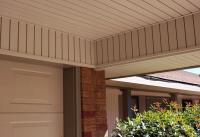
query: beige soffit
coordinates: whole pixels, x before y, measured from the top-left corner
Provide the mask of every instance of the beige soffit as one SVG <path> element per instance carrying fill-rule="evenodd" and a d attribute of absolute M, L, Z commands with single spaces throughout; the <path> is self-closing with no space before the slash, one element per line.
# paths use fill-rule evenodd
<path fill-rule="evenodd" d="M 200 38 L 199 40 L 200 34 L 200 13 L 196 13 L 191 15 L 190 15 L 157 24 L 153 25 L 146 26 L 143 28 L 135 29 L 131 31 L 123 33 L 113 35 L 109 37 L 103 38 L 98 40 L 97 39 L 95 43 L 97 47 L 97 63 L 98 67 L 107 66 L 110 64 L 114 64 L 121 61 L 130 60 L 144 57 L 148 57 L 154 55 L 158 55 L 163 53 L 167 53 L 175 51 L 179 51 L 185 49 L 189 49 L 200 45 Z"/>
<path fill-rule="evenodd" d="M 96 39 L 100 38 L 117 33 L 122 32 L 136 28 L 138 28 L 152 24 L 154 24 L 186 15 L 199 11 L 200 5 L 200 1 L 196 0 L 55 0 L 0 0 L 0 13 L 7 16 L 11 17 L 18 18 L 32 22 L 38 24 L 43 25 L 61 30 L 85 37 L 91 39 Z"/>
<path fill-rule="evenodd" d="M 106 70 L 106 77 L 108 78 L 160 71 L 185 67 L 199 65 L 200 25 L 200 12 L 199 14 L 200 1 L 194 0 L 167 0 L 163 1 L 159 0 L 56 0 L 0 0 L 1 28 L 1 46 L 0 54 L 37 60 L 41 60 L 61 64 L 65 64 L 77 66 L 88 67 Z"/>
<path fill-rule="evenodd" d="M 137 29 L 124 33 L 117 34 L 110 37 L 100 39 L 95 42 L 97 53 L 96 55 L 97 69 L 102 69 L 106 70 L 106 77 L 109 78 L 117 77 L 121 77 L 129 75 L 133 75 L 147 73 L 170 70 L 186 67 L 196 66 L 200 65 L 199 55 L 200 47 L 200 13 L 196 13 L 191 15 L 186 16 L 162 23 L 144 27 L 144 28 Z"/>
<path fill-rule="evenodd" d="M 168 70 L 181 69 L 189 67 L 193 67 L 198 66 L 200 65 L 200 53 L 199 49 L 194 49 L 194 50 L 178 52 L 176 52 L 169 54 L 165 54 L 158 56 L 154 56 L 147 58 L 145 58 L 137 59 L 131 62 L 121 63 L 112 66 L 112 65 L 109 66 L 104 68 L 104 69 L 106 73 L 106 78 L 122 77 L 126 76 L 130 76 L 142 74 L 147 74 L 158 72 L 162 72 Z"/>
<path fill-rule="evenodd" d="M 16 19 L 4 17 L 4 16 L 0 18 L 0 28 L 1 32 L 0 47 L 0 54 L 9 56 L 25 58 L 49 62 L 54 63 L 63 64 L 86 67 L 91 67 L 106 70 L 106 78 L 120 77 L 124 76 L 155 72 L 200 65 L 199 55 L 200 45 L 200 13 L 195 14 L 182 18 L 180 23 L 184 26 L 182 23 L 189 27 L 183 30 L 187 33 L 183 36 L 179 28 L 177 35 L 171 35 L 176 33 L 176 28 L 174 33 L 172 32 L 168 35 L 162 35 L 160 36 L 157 25 L 152 27 L 154 33 L 159 35 L 153 39 L 154 44 L 152 49 L 152 45 L 143 45 L 144 49 L 137 51 L 134 43 L 140 31 L 136 31 L 136 35 L 133 35 L 135 31 L 129 33 L 125 35 L 119 35 L 114 39 L 103 39 L 97 42 L 79 37 L 75 35 L 43 26 Z M 151 35 L 147 36 L 143 35 L 139 38 L 147 41 L 147 38 L 152 38 Z M 171 26 L 166 22 L 163 24 L 168 24 L 168 29 L 173 30 L 173 25 Z M 161 44 L 157 43 L 159 38 L 163 39 Z M 177 20 L 173 20 L 172 24 L 176 25 Z M 130 35 L 133 43 L 129 43 L 130 40 Z M 182 40 L 185 42 L 178 45 L 181 41 Z M 147 54 L 141 54 L 144 50 Z M 168 30 L 164 29 L 162 34 Z M 176 38 L 180 35 L 180 39 Z M 118 42 L 121 42 L 120 46 Z M 129 44 L 129 46 L 125 45 Z"/>

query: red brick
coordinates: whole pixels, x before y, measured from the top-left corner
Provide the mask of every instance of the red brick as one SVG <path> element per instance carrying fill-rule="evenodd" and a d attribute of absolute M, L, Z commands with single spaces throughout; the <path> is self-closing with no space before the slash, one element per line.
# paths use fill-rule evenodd
<path fill-rule="evenodd" d="M 95 117 L 96 113 L 95 115 L 95 111 L 84 111 L 81 113 L 85 116 L 83 117 L 86 118 L 93 117 L 91 118 Z"/>
<path fill-rule="evenodd" d="M 92 137 L 92 133 L 90 132 L 83 132 L 83 136 L 86 137 Z"/>
<path fill-rule="evenodd" d="M 107 128 L 106 108 L 106 93 L 105 76 L 105 72 L 103 71 L 95 71 L 94 69 L 86 68 L 81 68 L 81 92 L 82 112 L 82 123 L 83 137 L 102 137 L 105 135 Z"/>

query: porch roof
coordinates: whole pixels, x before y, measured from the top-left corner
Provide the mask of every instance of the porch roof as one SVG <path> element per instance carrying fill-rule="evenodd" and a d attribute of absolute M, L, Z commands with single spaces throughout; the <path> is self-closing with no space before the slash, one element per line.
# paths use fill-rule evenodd
<path fill-rule="evenodd" d="M 132 76 L 134 77 L 121 78 L 109 80 L 106 81 L 107 86 L 111 86 L 125 88 L 131 88 L 137 90 L 153 91 L 158 92 L 176 93 L 187 94 L 196 95 L 200 95 L 200 89 L 199 85 L 185 84 L 177 82 L 171 81 L 169 79 L 168 83 L 167 81 L 157 80 L 152 80 L 137 76 Z"/>
<path fill-rule="evenodd" d="M 101 70 L 105 70 L 106 78 L 110 78 L 121 77 L 140 74 L 144 74 L 177 69 L 200 65 L 199 58 L 200 54 L 200 1 L 194 0 L 103 0 L 14 0 L 1 0 L 0 7 L 0 32 L 1 30 L 0 54 L 10 57 L 14 57 L 60 64 L 94 68 Z"/>
<path fill-rule="evenodd" d="M 49 27 L 68 32 L 82 36 L 86 38 L 92 39 L 96 39 L 122 32 L 158 23 L 188 15 L 195 12 L 199 11 L 200 6 L 200 2 L 197 0 L 55 0 L 1 0 L 0 7 L 0 13 L 11 17 L 18 18 Z"/>

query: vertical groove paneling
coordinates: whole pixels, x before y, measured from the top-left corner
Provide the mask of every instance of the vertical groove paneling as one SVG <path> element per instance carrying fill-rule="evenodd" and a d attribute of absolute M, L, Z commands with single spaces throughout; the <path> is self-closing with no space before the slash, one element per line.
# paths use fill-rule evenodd
<path fill-rule="evenodd" d="M 30 54 L 34 54 L 34 25 L 32 24 L 27 24 L 27 53 Z M 48 50 L 48 47 L 47 48 Z"/>
<path fill-rule="evenodd" d="M 97 42 L 96 41 L 92 41 L 93 44 L 91 45 L 92 47 L 91 48 L 91 52 L 93 52 L 92 57 L 92 64 L 95 64 L 96 66 L 97 62 Z"/>
<path fill-rule="evenodd" d="M 124 61 L 127 59 L 133 59 L 142 56 L 148 56 L 154 54 L 154 55 L 159 54 L 161 54 L 168 51 L 181 50 L 187 48 L 187 47 L 196 45 L 200 44 L 200 13 L 196 13 L 198 14 L 190 15 L 185 17 L 180 18 L 154 25 L 149 26 L 142 29 L 134 30 L 132 31 L 114 35 L 111 37 L 106 38 L 108 43 L 107 48 L 108 51 L 106 52 L 106 48 L 104 48 L 105 44 L 106 45 L 104 41 L 103 42 L 103 52 L 104 53 L 108 53 L 108 62 L 112 64 L 112 56 L 114 61 L 115 62 L 120 61 Z M 103 54 L 103 65 L 104 64 L 108 63 L 105 56 L 107 55 Z M 100 43 L 99 45 L 97 45 L 97 52 L 101 52 L 102 48 L 98 47 L 98 46 L 102 46 Z M 113 37 L 113 42 L 112 40 Z"/>
<path fill-rule="evenodd" d="M 2 17 L 0 15 L 0 47 L 1 49 L 2 37 Z"/>
<path fill-rule="evenodd" d="M 103 62 L 103 55 L 102 46 L 102 42 L 103 41 L 99 40 L 97 42 L 97 64 L 102 64 Z"/>
<path fill-rule="evenodd" d="M 57 31 L 56 32 L 56 58 L 61 59 L 62 59 L 62 40 L 61 42 L 62 38 L 61 35 L 62 37 L 61 32 Z"/>
<path fill-rule="evenodd" d="M 94 41 L 87 40 L 67 33 L 56 30 L 51 29 L 23 21 L 19 21 L 16 19 L 11 19 L 7 17 L 0 17 L 0 49 L 14 51 L 21 53 L 24 53 L 28 55 L 32 55 L 31 58 L 35 58 L 32 56 L 34 55 L 38 56 L 45 57 L 44 59 L 50 58 L 59 60 L 51 60 L 56 62 L 61 60 L 66 61 L 71 61 L 72 64 L 86 65 L 96 65 L 97 61 L 96 55 L 96 46 Z M 105 39 L 106 43 L 106 46 L 103 53 L 107 55 L 103 56 L 102 47 L 102 42 L 100 48 L 101 48 L 100 57 L 98 57 L 102 65 L 103 57 L 104 57 L 104 63 L 108 63 L 108 49 L 107 45 L 109 40 Z"/>
<path fill-rule="evenodd" d="M 114 39 L 114 61 L 119 61 L 120 59 L 120 49 L 119 40 L 119 36 L 117 35 L 115 35 L 113 39 Z"/>
<path fill-rule="evenodd" d="M 176 30 L 175 21 L 174 20 L 169 22 L 168 23 L 168 31 L 169 35 L 167 36 L 169 36 L 169 40 L 170 50 L 176 50 L 177 48 L 177 41 Z"/>
<path fill-rule="evenodd" d="M 191 15 L 186 17 L 185 18 L 185 27 L 186 39 L 187 47 L 195 46 L 195 38 L 194 25 L 193 16 Z"/>
<path fill-rule="evenodd" d="M 132 47 L 133 51 L 133 59 L 135 57 L 139 57 L 139 43 L 138 39 L 139 41 L 138 31 L 136 30 L 134 31 L 132 31 L 132 43 L 133 49 Z"/>
<path fill-rule="evenodd" d="M 125 34 L 123 33 L 119 35 L 119 39 L 120 43 L 119 42 L 120 46 L 120 60 L 122 60 L 126 59 L 126 40 L 125 42 L 126 38 L 125 40 Z"/>
<path fill-rule="evenodd" d="M 40 22 L 47 25 L 56 27 L 62 29 L 66 31 L 70 30 L 71 33 L 76 33 L 82 36 L 93 39 L 98 39 L 103 38 L 114 33 L 124 31 L 133 28 L 139 28 L 155 23 L 168 20 L 173 19 L 193 13 L 199 12 L 200 5 L 199 0 L 97 0 L 82 1 L 78 0 L 58 0 L 60 1 L 46 0 L 43 1 L 39 0 L 12 0 L 10 1 L 6 0 L 2 0 L 1 3 L 1 14 L 5 14 L 9 16 L 14 16 L 36 22 Z"/>
<path fill-rule="evenodd" d="M 49 57 L 54 58 L 55 58 L 56 49 L 55 45 L 56 43 L 55 36 L 56 38 L 55 34 L 55 31 L 53 30 L 49 30 Z"/>
<path fill-rule="evenodd" d="M 49 57 L 56 59 L 62 59 L 66 61 L 70 60 L 71 62 L 75 61 L 78 65 L 79 63 L 88 64 L 105 64 L 135 58 L 141 56 L 147 56 L 153 54 L 159 54 L 165 51 L 182 49 L 200 44 L 200 13 L 195 14 L 187 16 L 186 17 L 159 24 L 148 27 L 130 32 L 123 33 L 114 35 L 114 36 L 106 38 L 102 40 L 98 40 L 97 42 L 83 39 L 80 39 L 79 37 L 51 29 L 28 23 L 12 19 L 6 17 L 2 17 L 1 23 L 1 37 L 0 41 L 1 45 L 1 49 L 4 49 L 32 55 L 34 54 L 38 56 Z"/>
<path fill-rule="evenodd" d="M 103 63 L 106 63 L 104 64 L 108 63 L 108 44 L 107 39 L 103 39 L 102 42 L 103 56 Z"/>
<path fill-rule="evenodd" d="M 133 51 L 132 47 L 132 43 L 131 32 L 127 32 L 126 34 L 125 32 L 126 40 L 126 53 L 127 59 L 131 59 L 133 56 L 132 50 Z"/>
<path fill-rule="evenodd" d="M 93 41 L 91 41 L 91 48 L 90 46 L 91 50 L 91 62 L 92 64 L 96 64 L 95 57 L 96 55 L 95 50 L 96 52 L 95 47 L 95 42 Z"/>
<path fill-rule="evenodd" d="M 10 40 L 9 39 L 10 35 L 9 37 L 10 33 L 9 35 L 10 30 L 10 26 L 9 23 L 10 25 L 10 20 L 7 18 L 3 17 L 1 22 L 2 22 L 1 26 L 2 24 L 1 33 L 1 49 L 3 49 L 8 50 L 9 48 L 9 42 Z"/>
<path fill-rule="evenodd" d="M 186 48 L 186 43 L 185 28 L 184 19 L 182 18 L 180 18 L 176 20 L 176 25 L 177 33 L 178 47 L 179 49 Z"/>
<path fill-rule="evenodd" d="M 86 43 L 84 39 L 80 39 L 80 45 L 81 59 L 81 63 L 86 63 L 86 44 L 85 46 Z"/>
<path fill-rule="evenodd" d="M 160 25 L 161 39 L 162 51 L 164 52 L 165 51 L 169 51 L 169 44 L 168 29 L 168 24 L 166 23 L 161 23 Z"/>
<path fill-rule="evenodd" d="M 11 26 L 10 30 L 11 28 L 10 33 L 10 50 L 13 51 L 17 51 L 18 49 L 18 21 L 16 20 L 11 20 Z M 34 38 L 34 34 L 33 32 L 33 36 Z"/>
<path fill-rule="evenodd" d="M 25 53 L 27 49 L 26 50 L 27 39 L 27 35 L 26 30 L 27 32 L 26 28 L 27 30 L 27 24 L 25 22 L 21 21 L 20 23 L 19 21 L 19 52 Z"/>
<path fill-rule="evenodd" d="M 122 61 L 128 59 L 133 59 L 137 57 L 143 56 L 148 56 L 154 54 L 160 54 L 169 51 L 177 50 L 187 48 L 187 46 L 193 46 L 197 44 L 198 42 L 200 45 L 200 24 L 200 14 L 196 14 L 194 15 L 190 15 L 186 17 L 158 24 L 143 28 L 143 29 L 134 30 L 131 32 L 127 32 L 119 34 L 114 35 L 113 38 L 113 42 L 111 37 L 106 38 L 108 42 L 108 51 L 106 52 L 106 48 L 104 48 L 105 44 L 105 42 L 103 42 L 103 53 L 109 53 L 108 54 L 108 62 L 112 64 L 112 58 L 113 56 L 115 62 L 120 61 L 118 60 Z M 103 63 L 106 64 L 107 60 L 105 62 L 105 56 L 107 56 L 103 54 Z M 97 44 L 97 50 L 102 50 Z M 111 57 L 111 62 L 110 60 Z"/>
<path fill-rule="evenodd" d="M 63 52 L 62 50 L 63 54 L 63 59 L 65 60 L 69 60 L 69 38 L 67 33 L 63 33 L 62 37 L 63 41 Z"/>
<path fill-rule="evenodd" d="M 48 48 L 49 44 L 49 30 L 46 28 L 42 28 L 42 56 L 46 57 L 49 56 L 49 52 L 48 50 L 49 46 Z"/>
<path fill-rule="evenodd" d="M 86 64 L 91 64 L 91 50 L 90 47 L 91 49 L 91 44 L 89 40 L 86 40 Z"/>
<path fill-rule="evenodd" d="M 196 44 L 199 45 L 200 45 L 200 13 L 196 13 L 198 14 L 194 14 L 194 22 L 195 30 Z"/>
<path fill-rule="evenodd" d="M 146 54 L 146 48 L 145 35 L 145 30 L 144 29 L 140 29 L 139 32 L 139 55 L 141 56 L 145 56 Z"/>
<path fill-rule="evenodd" d="M 42 36 L 41 31 L 41 27 L 37 25 L 35 27 L 35 37 L 34 35 L 35 39 L 35 55 L 41 56 L 41 45 L 42 47 L 41 42 L 42 44 L 41 39 L 41 34 Z"/>
<path fill-rule="evenodd" d="M 114 61 L 114 49 L 113 44 L 114 46 L 113 41 L 113 37 L 109 37 L 108 40 L 108 60 L 110 63 Z"/>
<path fill-rule="evenodd" d="M 153 37 L 152 27 L 147 27 L 146 29 L 145 27 L 146 37 L 146 43 L 147 51 L 147 55 L 149 55 L 153 54 L 154 50 Z"/>
<path fill-rule="evenodd" d="M 80 51 L 79 38 L 78 37 L 74 37 L 74 44 L 75 56 L 75 60 L 76 62 L 80 62 Z"/>
<path fill-rule="evenodd" d="M 74 61 L 75 57 L 74 55 L 75 51 L 74 46 L 74 35 L 73 37 L 70 33 L 69 36 L 69 59 L 70 61 Z"/>
<path fill-rule="evenodd" d="M 159 25 L 154 25 L 153 28 L 153 37 L 154 49 L 154 53 L 158 53 L 161 52 L 161 40 L 160 33 L 160 29 Z"/>

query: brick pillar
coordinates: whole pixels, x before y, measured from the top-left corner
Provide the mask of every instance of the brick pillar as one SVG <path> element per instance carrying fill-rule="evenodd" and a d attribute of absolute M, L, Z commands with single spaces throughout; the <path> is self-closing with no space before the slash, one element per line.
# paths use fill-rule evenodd
<path fill-rule="evenodd" d="M 81 68 L 81 90 L 82 116 L 82 136 L 85 137 L 104 137 L 105 134 L 107 129 L 106 109 L 106 90 L 105 79 L 105 75 L 104 71 L 95 71 L 94 69 L 86 68 Z"/>

